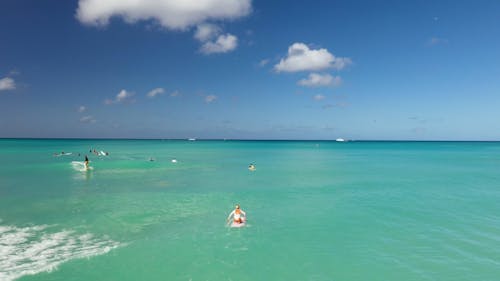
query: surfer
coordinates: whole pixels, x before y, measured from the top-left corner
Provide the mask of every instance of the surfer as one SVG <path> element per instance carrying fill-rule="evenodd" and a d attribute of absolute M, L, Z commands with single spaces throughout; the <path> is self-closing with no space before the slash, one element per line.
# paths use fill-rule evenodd
<path fill-rule="evenodd" d="M 228 223 L 232 216 L 233 218 L 233 222 L 239 224 L 244 223 L 246 219 L 246 214 L 242 209 L 241 211 L 240 206 L 238 203 L 235 207 L 235 209 L 231 212 L 227 218 L 227 221 Z"/>
<path fill-rule="evenodd" d="M 88 164 L 89 166 L 89 161 L 87 155 L 85 155 L 85 161 L 84 162 L 85 168 L 86 170 L 89 168 Z"/>

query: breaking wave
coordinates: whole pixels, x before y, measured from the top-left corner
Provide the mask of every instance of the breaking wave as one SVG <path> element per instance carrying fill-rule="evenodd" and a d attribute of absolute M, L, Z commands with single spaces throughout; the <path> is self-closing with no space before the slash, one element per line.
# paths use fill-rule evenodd
<path fill-rule="evenodd" d="M 54 230 L 54 226 L 45 225 L 24 227 L 8 226 L 0 225 L 0 280 L 9 281 L 19 278 L 25 275 L 31 275 L 43 272 L 52 271 L 60 264 L 73 259 L 84 258 L 104 254 L 119 246 L 119 243 L 109 239 L 96 237 L 92 234 L 88 233 L 84 234 L 79 234 L 71 230 L 64 230 L 60 231 Z"/>

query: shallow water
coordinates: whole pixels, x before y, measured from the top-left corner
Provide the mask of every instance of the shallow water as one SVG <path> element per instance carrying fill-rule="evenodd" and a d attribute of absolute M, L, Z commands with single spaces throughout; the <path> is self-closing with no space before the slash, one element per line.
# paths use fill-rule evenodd
<path fill-rule="evenodd" d="M 0 280 L 169 280 L 498 280 L 500 273 L 500 142 L 383 142 L 241 141 L 95 140 L 25 140 L 3 139 L 0 145 Z M 236 202 L 248 213 L 248 226 L 232 229 L 225 226 L 225 218 Z M 85 153 L 90 156 L 92 171 L 78 171 L 70 162 L 83 161 Z M 89 152 L 90 148 L 109 152 L 110 156 L 97 156 Z M 70 151 L 71 155 L 54 157 L 53 152 Z M 255 163 L 256 171 L 246 169 L 250 163 Z"/>

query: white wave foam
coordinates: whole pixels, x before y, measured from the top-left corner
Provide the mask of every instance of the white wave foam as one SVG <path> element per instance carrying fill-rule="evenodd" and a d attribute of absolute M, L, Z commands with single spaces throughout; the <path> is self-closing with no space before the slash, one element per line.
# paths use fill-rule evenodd
<path fill-rule="evenodd" d="M 53 270 L 60 264 L 73 259 L 89 257 L 107 253 L 112 249 L 118 247 L 119 243 L 108 239 L 98 238 L 91 234 L 78 234 L 70 230 L 54 231 L 52 226 L 45 225 L 26 227 L 4 226 L 0 225 L 0 280 L 10 281 L 25 275 L 30 275 Z"/>

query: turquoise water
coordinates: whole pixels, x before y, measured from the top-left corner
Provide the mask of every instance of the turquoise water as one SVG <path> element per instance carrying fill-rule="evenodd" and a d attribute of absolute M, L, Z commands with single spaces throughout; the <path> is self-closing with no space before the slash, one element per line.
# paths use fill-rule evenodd
<path fill-rule="evenodd" d="M 366 142 L 262 141 L 172 141 L 150 140 L 23 140 L 3 139 L 0 145 L 0 280 L 329 280 L 499 280 L 500 269 L 500 142 Z M 248 226 L 239 229 L 226 227 L 225 219 L 237 202 L 248 214 Z M 80 171 L 70 163 L 82 160 L 88 153 L 93 171 Z M 92 148 L 109 152 L 109 156 L 96 156 L 88 151 Z M 62 151 L 73 154 L 55 157 L 53 153 Z M 246 167 L 253 162 L 258 170 L 251 172 Z"/>

